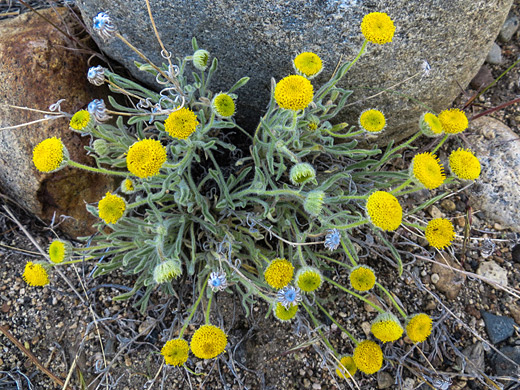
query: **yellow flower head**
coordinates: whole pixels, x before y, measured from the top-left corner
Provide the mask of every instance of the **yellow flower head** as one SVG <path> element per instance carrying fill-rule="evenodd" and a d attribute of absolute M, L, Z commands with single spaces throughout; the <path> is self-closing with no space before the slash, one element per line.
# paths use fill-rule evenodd
<path fill-rule="evenodd" d="M 174 339 L 166 342 L 162 349 L 161 348 L 161 353 L 164 357 L 165 363 L 168 365 L 181 366 L 187 361 L 189 352 L 189 347 L 188 342 L 182 339 Z"/>
<path fill-rule="evenodd" d="M 127 169 L 133 174 L 141 178 L 147 178 L 158 174 L 162 166 L 166 160 L 166 148 L 157 140 L 149 139 L 145 139 L 136 142 L 130 147 L 126 157 Z"/>
<path fill-rule="evenodd" d="M 422 115 L 419 125 L 421 132 L 425 135 L 429 137 L 436 137 L 442 135 L 443 131 L 442 123 L 440 121 L 437 116 L 431 113 L 427 112 Z"/>
<path fill-rule="evenodd" d="M 70 128 L 75 131 L 84 132 L 88 131 L 93 125 L 93 120 L 91 114 L 86 110 L 80 110 L 73 115 L 69 123 Z"/>
<path fill-rule="evenodd" d="M 453 108 L 442 111 L 439 115 L 438 118 L 442 125 L 444 131 L 448 134 L 455 134 L 459 133 L 463 131 L 467 128 L 469 123 L 467 118 L 464 112 L 459 109 Z"/>
<path fill-rule="evenodd" d="M 431 333 L 432 329 L 432 319 L 427 315 L 423 313 L 419 313 L 421 314 L 416 314 L 409 317 L 406 327 L 406 331 L 407 335 L 414 343 L 423 342 L 426 340 Z"/>
<path fill-rule="evenodd" d="M 416 154 L 412 161 L 411 168 L 414 177 L 423 185 L 428 189 L 434 189 L 442 185 L 445 179 L 444 167 L 442 165 L 436 155 L 434 155 L 428 152 Z"/>
<path fill-rule="evenodd" d="M 374 271 L 369 267 L 365 265 L 359 265 L 351 269 L 349 277 L 350 283 L 352 287 L 356 290 L 363 292 L 368 291 L 374 287 L 376 281 L 376 277 Z"/>
<path fill-rule="evenodd" d="M 209 64 L 210 53 L 206 50 L 202 49 L 199 49 L 193 53 L 193 63 L 196 69 L 200 70 L 201 71 L 205 71 L 207 68 Z"/>
<path fill-rule="evenodd" d="M 60 240 L 54 240 L 50 245 L 48 249 L 48 253 L 49 257 L 52 262 L 57 264 L 69 259 L 70 257 L 72 247 L 70 243 L 66 241 Z"/>
<path fill-rule="evenodd" d="M 190 346 L 193 354 L 197 357 L 203 359 L 210 359 L 217 356 L 223 352 L 227 344 L 227 336 L 224 331 L 217 327 L 212 325 L 204 325 L 195 331 L 192 337 Z"/>
<path fill-rule="evenodd" d="M 393 21 L 386 13 L 374 12 L 366 15 L 363 19 L 361 25 L 361 30 L 366 40 L 376 44 L 383 44 L 391 42 L 395 32 L 395 27 Z"/>
<path fill-rule="evenodd" d="M 295 278 L 297 286 L 304 292 L 311 292 L 316 290 L 321 286 L 323 282 L 323 278 L 320 271 L 313 267 L 302 267 L 297 273 Z"/>
<path fill-rule="evenodd" d="M 42 287 L 49 284 L 49 280 L 47 271 L 42 265 L 38 263 L 28 262 L 25 267 L 24 272 L 22 276 L 24 280 L 28 285 L 33 286 L 37 286 Z"/>
<path fill-rule="evenodd" d="M 293 278 L 294 271 L 294 267 L 288 260 L 281 258 L 277 258 L 272 261 L 265 270 L 264 275 L 266 282 L 272 287 L 276 289 L 280 289 L 287 286 Z"/>
<path fill-rule="evenodd" d="M 371 325 L 371 330 L 375 337 L 384 343 L 389 342 L 393 342 L 399 339 L 403 335 L 404 330 L 396 316 L 390 313 L 382 313 L 375 318 Z"/>
<path fill-rule="evenodd" d="M 438 249 L 442 249 L 446 247 L 450 246 L 455 236 L 454 228 L 452 224 L 449 220 L 442 218 L 437 218 L 430 221 L 426 227 L 425 236 L 430 246 Z"/>
<path fill-rule="evenodd" d="M 291 305 L 287 308 L 281 303 L 276 301 L 276 305 L 273 311 L 275 316 L 279 321 L 283 322 L 290 321 L 296 314 L 298 310 L 298 305 Z"/>
<path fill-rule="evenodd" d="M 292 110 L 303 110 L 312 102 L 314 90 L 310 81 L 305 77 L 298 75 L 290 75 L 279 81 L 276 86 L 274 96 L 276 101 L 281 108 Z"/>
<path fill-rule="evenodd" d="M 229 94 L 223 93 L 218 93 L 214 98 L 212 102 L 212 108 L 216 115 L 222 118 L 230 118 L 234 115 L 235 111 L 235 103 L 233 99 Z"/>
<path fill-rule="evenodd" d="M 379 345 L 372 341 L 368 340 L 364 340 L 357 345 L 354 351 L 353 359 L 357 368 L 362 372 L 366 374 L 371 374 L 375 373 L 381 369 L 383 361 L 383 354 L 381 349 Z"/>
<path fill-rule="evenodd" d="M 314 53 L 310 52 L 304 52 L 296 56 L 293 63 L 295 70 L 301 74 L 306 76 L 310 78 L 317 76 L 321 72 L 323 67 L 321 58 Z"/>
<path fill-rule="evenodd" d="M 402 208 L 395 196 L 387 192 L 381 191 L 374 191 L 369 197 L 367 201 L 366 208 L 368 214 L 373 225 L 387 231 L 392 231 L 397 229 L 401 223 L 402 219 Z"/>
<path fill-rule="evenodd" d="M 184 107 L 171 113 L 165 121 L 165 130 L 171 137 L 181 139 L 185 139 L 189 137 L 195 131 L 198 124 L 197 117 L 194 112 L 187 108 Z"/>
<path fill-rule="evenodd" d="M 357 371 L 357 369 L 356 365 L 352 356 L 343 356 L 340 361 L 340 366 L 336 369 L 336 373 L 340 378 L 344 379 L 348 379 L 354 376 Z"/>
<path fill-rule="evenodd" d="M 386 126 L 386 122 L 384 114 L 380 111 L 375 109 L 369 109 L 364 111 L 363 111 L 359 118 L 359 123 L 362 128 L 366 131 L 370 133 L 379 133 L 384 130 L 385 126 Z"/>
<path fill-rule="evenodd" d="M 310 123 L 309 121 L 308 127 L 309 131 L 314 131 L 318 129 L 319 123 L 315 121 L 311 121 Z"/>
<path fill-rule="evenodd" d="M 66 161 L 68 158 L 68 153 L 60 138 L 52 137 L 40 142 L 33 150 L 33 163 L 38 170 L 46 173 L 58 170 L 66 165 Z"/>
<path fill-rule="evenodd" d="M 468 149 L 459 148 L 451 153 L 449 159 L 449 163 L 451 171 L 459 178 L 465 180 L 473 180 L 477 179 L 480 175 L 481 171 L 481 166 L 479 161 L 472 152 Z"/>
<path fill-rule="evenodd" d="M 98 204 L 99 216 L 105 223 L 110 224 L 115 224 L 123 215 L 126 209 L 126 204 L 125 200 L 121 197 L 107 192 L 105 196 L 100 200 Z"/>

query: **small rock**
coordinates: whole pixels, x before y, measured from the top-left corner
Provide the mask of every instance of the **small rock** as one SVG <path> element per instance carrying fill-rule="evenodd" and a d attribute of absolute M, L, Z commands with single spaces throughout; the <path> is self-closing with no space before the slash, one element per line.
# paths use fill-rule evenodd
<path fill-rule="evenodd" d="M 309 388 L 311 387 L 311 383 L 309 379 L 305 378 L 304 378 L 303 382 L 304 388 Z"/>
<path fill-rule="evenodd" d="M 507 339 L 514 334 L 514 321 L 512 318 L 503 316 L 498 316 L 483 310 L 481 312 L 490 341 L 494 344 L 496 344 Z"/>
<path fill-rule="evenodd" d="M 441 211 L 435 205 L 431 205 L 427 210 L 429 214 L 432 218 L 441 218 L 443 215 Z"/>
<path fill-rule="evenodd" d="M 482 262 L 477 270 L 477 274 L 482 276 L 486 278 L 503 286 L 508 286 L 508 276 L 507 271 L 501 267 L 494 261 L 486 261 Z"/>
<path fill-rule="evenodd" d="M 519 19 L 517 16 L 511 13 L 512 14 L 509 14 L 500 31 L 498 36 L 499 40 L 503 42 L 507 42 L 511 40 L 511 39 L 518 29 L 520 24 Z"/>
<path fill-rule="evenodd" d="M 470 304 L 471 305 L 466 306 L 466 312 L 470 315 L 477 319 L 479 319 L 481 318 L 481 314 L 479 310 L 477 310 L 475 306 Z"/>
<path fill-rule="evenodd" d="M 378 388 L 381 389 L 385 389 L 390 387 L 394 384 L 394 380 L 392 376 L 388 373 L 383 371 L 379 371 L 377 375 Z"/>
<path fill-rule="evenodd" d="M 466 222 L 465 217 L 466 216 L 462 215 L 457 217 L 453 220 L 455 225 L 460 227 L 464 227 Z"/>
<path fill-rule="evenodd" d="M 486 62 L 493 65 L 498 65 L 502 63 L 502 51 L 499 45 L 495 42 L 494 42 L 486 58 Z"/>
<path fill-rule="evenodd" d="M 317 390 L 321 390 L 321 384 L 317 383 L 315 383 L 312 385 L 312 389 Z"/>
<path fill-rule="evenodd" d="M 520 347 L 505 346 L 499 351 L 510 359 L 517 363 L 515 364 L 506 359 L 502 356 L 497 353 L 492 361 L 496 375 L 516 376 L 520 375 Z"/>
<path fill-rule="evenodd" d="M 403 383 L 403 385 L 402 390 L 413 390 L 414 388 L 414 383 L 415 383 L 414 379 L 410 378 L 406 378 Z"/>
<path fill-rule="evenodd" d="M 371 326 L 369 322 L 366 321 L 361 324 L 361 326 L 363 331 L 367 337 L 368 337 L 371 331 Z"/>
<path fill-rule="evenodd" d="M 520 263 L 520 244 L 516 244 L 512 249 L 512 260 L 517 263 Z"/>
<path fill-rule="evenodd" d="M 512 316 L 517 324 L 520 325 L 520 308 L 514 305 L 513 305 L 509 307 L 509 311 L 510 310 Z"/>
<path fill-rule="evenodd" d="M 143 335 L 148 333 L 148 332 L 152 330 L 156 323 L 156 321 L 154 318 L 148 317 L 145 321 L 140 324 L 138 328 L 138 332 Z"/>
<path fill-rule="evenodd" d="M 484 350 L 481 342 L 478 342 L 465 348 L 462 352 L 467 359 L 465 363 L 464 370 L 468 375 L 473 376 L 478 376 L 479 372 L 483 372 L 485 368 L 485 361 Z M 461 364 L 461 362 L 458 363 Z"/>
<path fill-rule="evenodd" d="M 475 89 L 478 90 L 490 84 L 494 81 L 494 78 L 490 69 L 487 65 L 483 65 L 478 72 L 474 77 L 470 83 L 470 86 Z"/>
<path fill-rule="evenodd" d="M 433 284 L 437 284 L 439 282 L 440 278 L 438 274 L 435 273 L 431 275 L 431 281 Z"/>
<path fill-rule="evenodd" d="M 370 294 L 367 298 L 368 301 L 379 307 L 381 306 L 378 299 L 374 294 Z M 376 311 L 372 306 L 367 303 L 364 303 L 364 307 L 367 312 L 372 313 Z"/>
<path fill-rule="evenodd" d="M 501 224 L 497 223 L 494 223 L 493 228 L 498 231 L 504 230 L 504 228 Z"/>
<path fill-rule="evenodd" d="M 436 273 L 439 277 L 439 279 L 435 285 L 436 289 L 444 293 L 448 299 L 453 300 L 457 297 L 466 279 L 465 275 L 459 272 L 454 271 L 442 265 L 447 265 L 459 270 L 461 269 L 459 265 L 447 258 L 445 259 L 441 256 L 437 254 L 436 261 L 440 264 L 434 263 L 432 267 L 432 276 Z"/>
<path fill-rule="evenodd" d="M 456 205 L 452 200 L 448 199 L 444 199 L 440 204 L 443 209 L 448 212 L 452 212 L 456 211 Z"/>

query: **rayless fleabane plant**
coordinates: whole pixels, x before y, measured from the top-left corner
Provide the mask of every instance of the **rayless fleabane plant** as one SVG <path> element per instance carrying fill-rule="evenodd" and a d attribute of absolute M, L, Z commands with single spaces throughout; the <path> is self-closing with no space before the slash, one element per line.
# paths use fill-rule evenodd
<path fill-rule="evenodd" d="M 370 375 L 382 369 L 385 359 L 381 345 L 398 341 L 404 334 L 414 343 L 424 342 L 432 331 L 432 319 L 424 313 L 408 313 L 383 285 L 384 280 L 358 258 L 353 240 L 356 229 L 370 230 L 394 257 L 395 278 L 403 273 L 402 259 L 387 236 L 404 225 L 420 230 L 432 247 L 441 250 L 454 242 L 454 227 L 448 219 L 437 218 L 423 226 L 408 222 L 410 216 L 441 199 L 446 192 L 412 208 L 403 206 L 402 196 L 425 189 L 435 189 L 455 179 L 474 180 L 480 175 L 480 162 L 469 150 L 459 149 L 451 153 L 447 170 L 435 153 L 450 135 L 462 132 L 469 124 L 464 112 L 452 108 L 437 115 L 426 111 L 418 121 L 418 132 L 400 145 L 389 144 L 384 151 L 375 145 L 367 149 L 358 146 L 360 139 L 370 140 L 391 125 L 378 108 L 369 108 L 359 113 L 359 127 L 334 122 L 352 92 L 337 85 L 371 44 L 389 44 L 396 29 L 388 14 L 375 12 L 365 16 L 360 29 L 365 39 L 356 58 L 341 65 L 323 86 L 310 81 L 325 67 L 318 54 L 303 51 L 293 59 L 295 73 L 272 83 L 271 97 L 266 112 L 251 136 L 234 122 L 236 91 L 249 80 L 243 77 L 226 91 L 211 92 L 211 80 L 217 76 L 218 61 L 193 40 L 193 54 L 173 62 L 170 54 L 163 49 L 164 65 L 156 66 L 139 53 L 145 62 L 136 64 L 140 70 L 151 73 L 163 88 L 158 93 L 99 66 L 90 69 L 87 76 L 94 85 L 108 84 L 111 92 L 124 95 L 131 103 L 127 107 L 109 96 L 110 110 L 98 99 L 71 117 L 70 128 L 93 139 L 86 151 L 97 160 L 94 168 L 71 161 L 65 145 L 57 137 L 44 140 L 33 149 L 34 167 L 45 173 L 71 166 L 121 178 L 121 186 L 107 193 L 97 204 L 87 205 L 88 211 L 99 218 L 97 235 L 88 238 L 89 246 L 73 248 L 70 243 L 58 239 L 49 246 L 49 264 L 27 263 L 23 278 L 33 287 L 49 284 L 48 272 L 54 267 L 88 260 L 97 261 L 95 275 L 104 275 L 119 268 L 135 282 L 131 291 L 114 298 L 120 300 L 134 297 L 142 312 L 146 311 L 151 294 L 158 289 L 173 296 L 181 278 L 192 280 L 196 288 L 194 301 L 174 339 L 164 341 L 161 352 L 167 365 L 180 366 L 189 364 L 189 351 L 199 359 L 214 359 L 224 352 L 229 341 L 224 329 L 211 323 L 213 295 L 227 290 L 239 295 L 247 314 L 257 300 L 267 302 L 274 317 L 283 323 L 306 316 L 327 347 L 326 359 L 335 369 L 338 380 L 350 380 L 357 371 Z M 358 340 L 326 308 L 327 299 L 320 294 L 325 285 L 341 294 L 348 294 L 373 307 L 378 312 L 371 325 L 372 339 Z M 385 166 L 420 137 L 443 137 L 433 150 L 414 155 L 408 170 L 388 171 Z M 318 319 L 327 317 L 351 340 L 351 350 L 336 351 Z M 104 40 L 120 38 L 137 52 L 119 33 L 106 12 L 94 17 L 94 28 Z M 251 155 L 239 159 L 225 158 L 238 148 L 227 140 L 229 131 L 243 131 Z M 376 288 L 392 302 L 394 314 L 367 300 L 367 293 Z M 187 341 L 185 333 L 198 309 L 204 312 L 205 321 Z M 344 268 L 349 274 L 349 286 L 325 276 L 335 267 Z M 347 261 L 338 260 L 340 252 Z M 206 308 L 199 309 L 204 298 Z"/>

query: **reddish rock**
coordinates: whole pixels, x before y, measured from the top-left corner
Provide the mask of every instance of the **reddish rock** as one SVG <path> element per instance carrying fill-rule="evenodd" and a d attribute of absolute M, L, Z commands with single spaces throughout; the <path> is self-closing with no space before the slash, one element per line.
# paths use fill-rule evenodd
<path fill-rule="evenodd" d="M 438 274 L 439 280 L 435 284 L 436 289 L 444 293 L 448 299 L 453 300 L 457 297 L 466 279 L 466 276 L 460 272 L 455 271 L 445 266 L 449 266 L 460 271 L 460 266 L 454 262 L 450 261 L 448 256 L 443 257 L 437 254 L 436 261 L 440 264 L 434 263 L 432 267 L 432 273 Z"/>
<path fill-rule="evenodd" d="M 59 228 L 74 236 L 87 235 L 93 231 L 91 226 L 95 219 L 86 212 L 85 202 L 94 202 L 100 199 L 106 191 L 115 187 L 112 179 L 105 176 L 88 173 L 77 169 L 66 168 L 58 172 L 46 174 L 37 171 L 32 162 L 32 151 L 35 145 L 47 138 L 55 136 L 61 138 L 75 161 L 90 165 L 95 162 L 85 154 L 84 145 L 89 141 L 68 130 L 68 118 L 62 118 L 13 129 L 0 131 L 0 190 L 19 204 L 45 221 L 50 221 L 55 214 L 57 222 L 62 214 L 73 218 L 66 218 Z M 86 56 L 79 54 L 62 34 L 43 19 L 32 13 L 28 13 L 16 18 L 4 20 L 0 23 L 0 100 L 7 104 L 48 111 L 48 107 L 60 99 L 67 99 L 60 107 L 71 114 L 83 108 L 94 98 L 99 96 L 99 88 L 95 93 L 86 79 L 88 66 Z M 0 128 L 9 127 L 43 118 L 44 114 L 0 106 Z M 59 26 L 67 19 L 67 11 L 61 8 L 59 17 L 55 9 L 38 11 Z"/>

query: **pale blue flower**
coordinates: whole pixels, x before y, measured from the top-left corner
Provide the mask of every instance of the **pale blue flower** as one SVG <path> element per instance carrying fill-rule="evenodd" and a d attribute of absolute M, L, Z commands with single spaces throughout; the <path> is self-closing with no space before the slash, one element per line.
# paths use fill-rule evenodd
<path fill-rule="evenodd" d="M 277 296 L 276 300 L 279 302 L 287 309 L 291 306 L 297 305 L 302 299 L 299 287 L 287 286 L 277 292 Z"/>
<path fill-rule="evenodd" d="M 213 292 L 219 291 L 223 291 L 228 285 L 225 272 L 219 271 L 217 272 L 212 272 L 210 275 L 209 282 L 208 282 L 210 287 L 212 288 Z"/>
<path fill-rule="evenodd" d="M 116 34 L 116 29 L 112 22 L 112 20 L 109 15 L 105 12 L 99 12 L 93 19 L 93 28 L 100 36 L 105 41 L 110 39 Z"/>
<path fill-rule="evenodd" d="M 324 245 L 328 250 L 332 251 L 338 248 L 340 244 L 341 235 L 337 229 L 330 229 L 332 230 L 328 230 L 328 232 L 325 238 L 325 242 Z"/>
<path fill-rule="evenodd" d="M 88 104 L 87 111 L 99 122 L 103 122 L 109 119 L 111 117 L 107 115 L 106 108 L 105 104 L 103 99 L 94 99 L 93 101 Z"/>
<path fill-rule="evenodd" d="M 97 67 L 92 67 L 88 69 L 87 77 L 88 81 L 92 84 L 98 86 L 102 85 L 105 81 L 104 73 L 105 69 L 104 67 L 100 66 L 95 66 Z"/>

